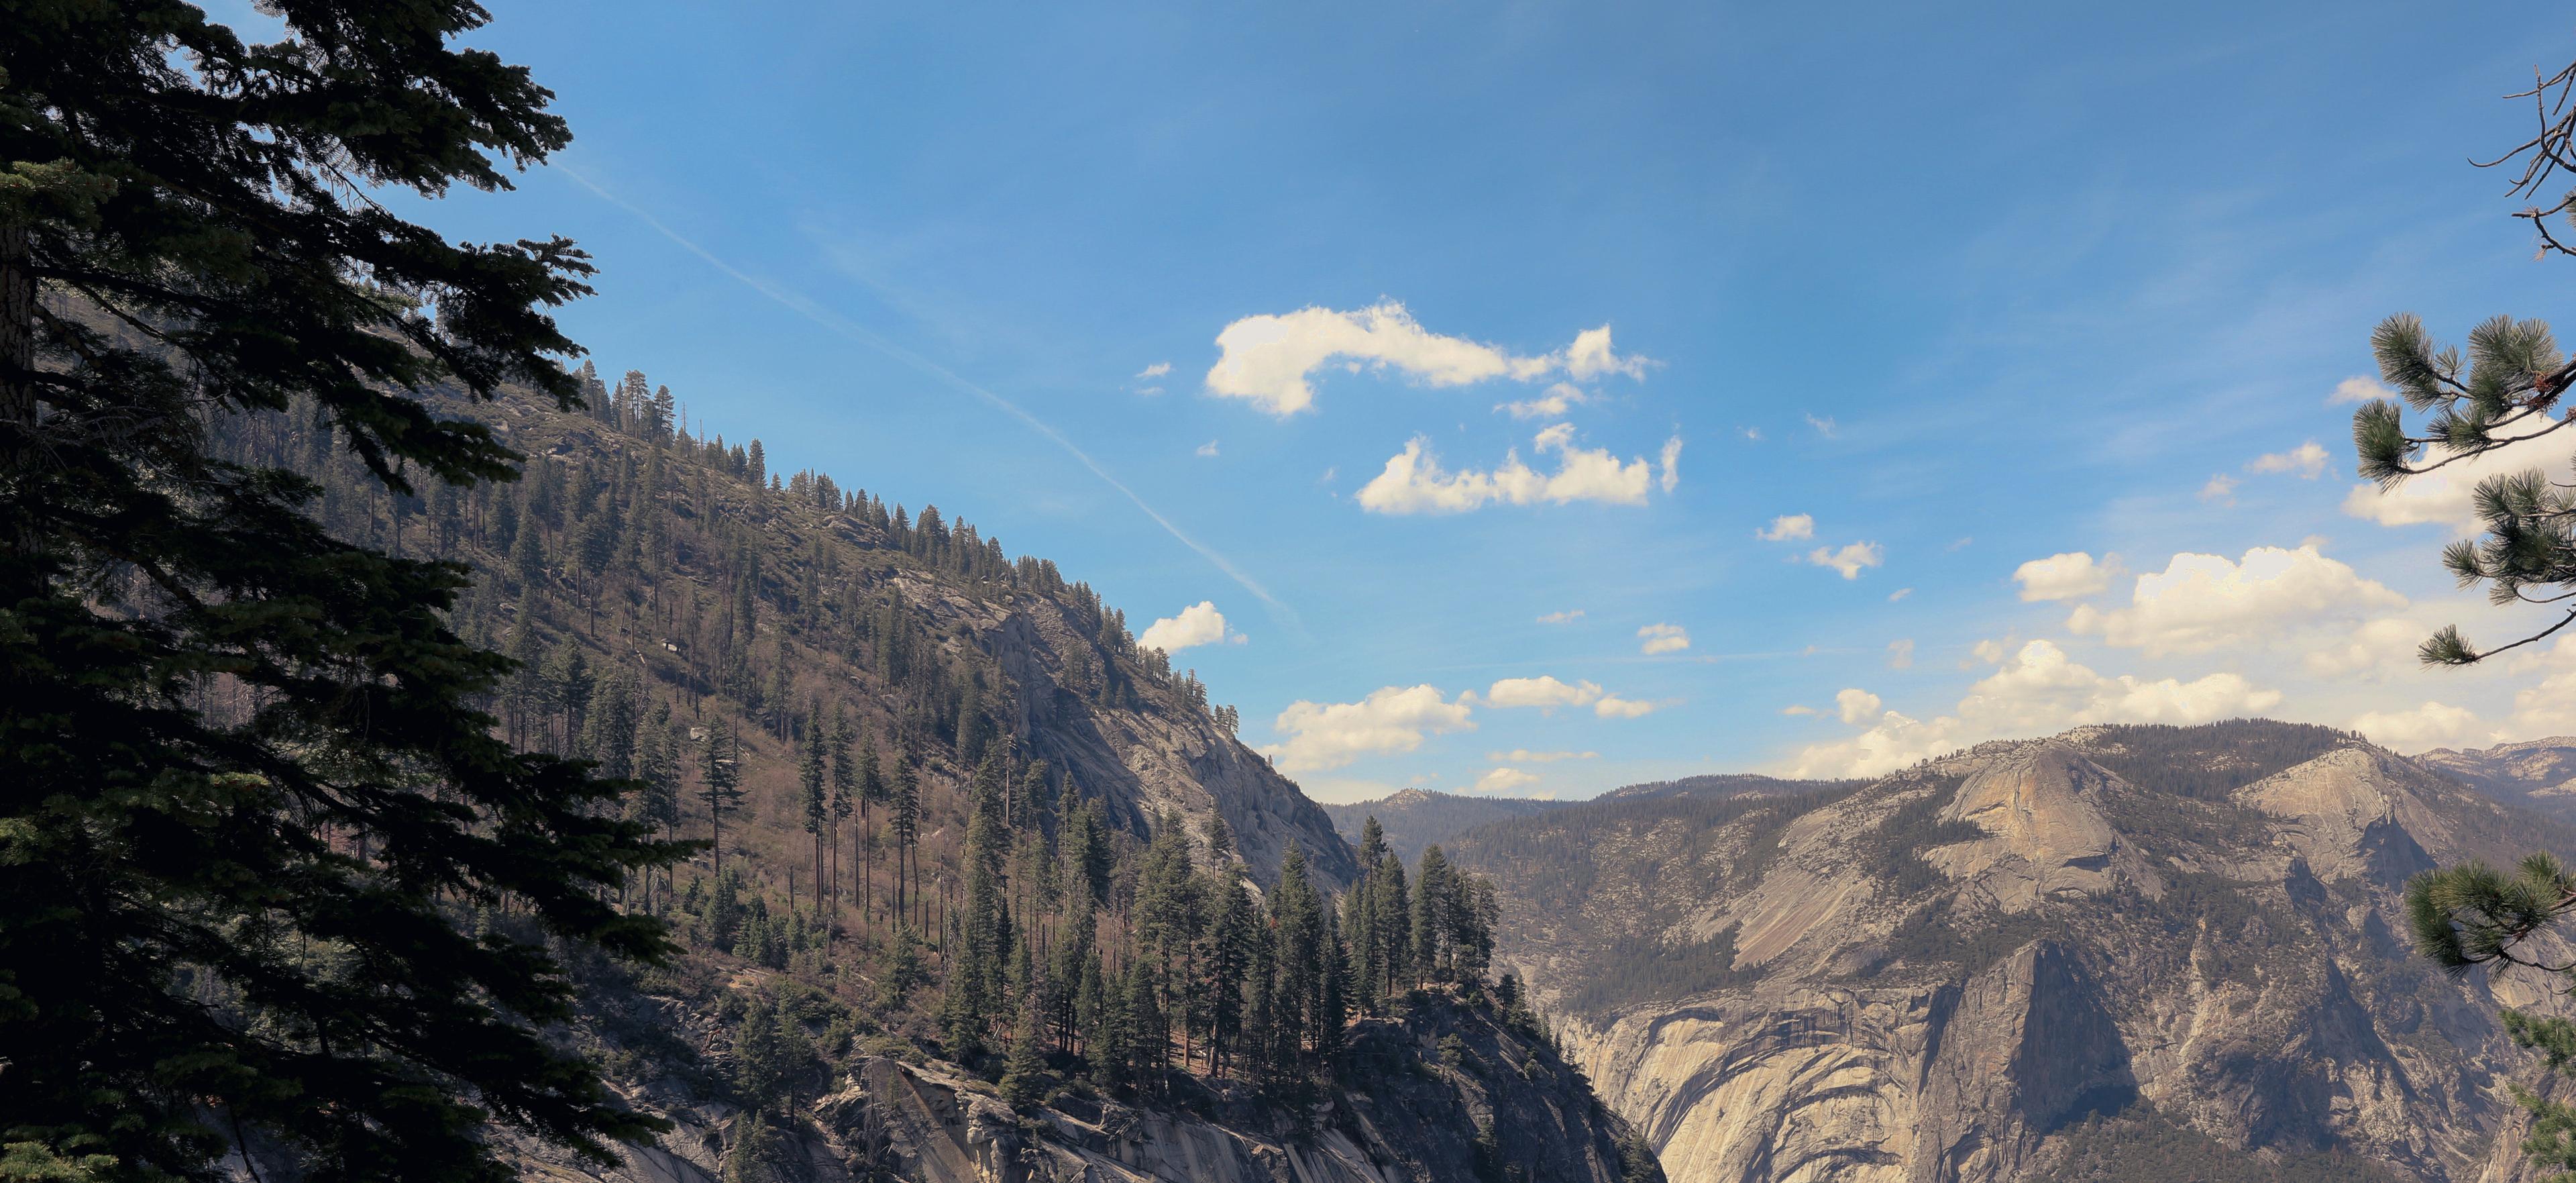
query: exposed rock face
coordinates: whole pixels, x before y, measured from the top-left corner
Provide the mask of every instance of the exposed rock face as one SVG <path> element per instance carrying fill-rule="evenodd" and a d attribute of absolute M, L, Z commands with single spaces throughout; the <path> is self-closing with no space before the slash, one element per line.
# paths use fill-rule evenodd
<path fill-rule="evenodd" d="M 1076 669 L 1103 670 L 1114 660 L 1070 620 L 1064 606 L 1044 596 L 1024 594 L 998 599 L 975 597 L 928 579 L 903 574 L 893 580 L 907 601 L 954 644 L 972 644 L 993 655 L 1013 682 L 1032 691 L 1016 697 L 1016 730 L 1030 755 L 1062 770 L 1083 791 L 1107 802 L 1121 827 L 1142 835 L 1150 818 L 1165 813 L 1180 815 L 1203 845 L 1206 819 L 1223 815 L 1242 856 L 1262 883 L 1273 883 L 1287 846 L 1294 841 L 1307 853 L 1311 875 L 1337 891 L 1356 878 L 1356 862 L 1323 809 L 1200 711 L 1171 709 L 1150 701 L 1134 707 L 1104 706 L 1066 688 L 1077 680 Z"/>
<path fill-rule="evenodd" d="M 1353 1087 L 1324 1099 L 1303 1129 L 1266 1102 L 1189 1087 L 1189 1096 L 1166 1107 L 1066 1096 L 1051 1105 L 1014 1112 L 985 1084 L 946 1066 L 868 1056 L 851 1067 L 837 1091 L 816 1101 L 783 1137 L 784 1174 L 812 1183 L 894 1178 L 923 1183 L 1464 1183 L 1503 1175 L 1506 1165 L 1532 1183 L 1613 1183 L 1655 1176 L 1649 1162 L 1631 1177 L 1621 1144 L 1627 1128 L 1599 1104 L 1581 1077 L 1540 1041 L 1496 1022 L 1489 1013 L 1437 999 L 1412 1007 L 1405 1019 L 1367 1021 L 1352 1029 Z M 529 1161 L 527 1174 L 618 1183 L 714 1183 L 744 1116 L 722 1104 L 691 1103 L 668 1085 L 632 1093 L 635 1104 L 674 1119 L 678 1128 L 609 1169 L 559 1158 Z"/>
<path fill-rule="evenodd" d="M 1990 1183 L 2045 1176 L 2071 1127 L 2092 1115 L 2154 1110 L 2230 1152 L 2287 1160 L 2331 1150 L 2358 1155 L 2387 1179 L 2499 1182 L 2520 1177 L 2509 1077 L 2529 1080 L 2537 1069 L 2499 1034 L 2497 1006 L 2561 1006 L 2535 978 L 2447 979 L 2403 944 L 2400 891 L 2416 870 L 2475 857 L 2503 863 L 2562 833 L 2401 758 L 2323 730 L 2240 723 L 2200 732 L 2100 727 L 2051 740 L 1985 745 L 1868 786 L 1764 803 L 1606 802 L 1494 826 L 1453 842 L 1459 860 L 1496 878 L 1504 891 L 1504 955 L 1556 1009 L 1561 1033 L 1611 1105 L 1648 1132 L 1673 1178 L 1741 1183 Z M 1529 856 L 1552 840 L 1570 848 L 1559 863 Z"/>
<path fill-rule="evenodd" d="M 2449 774 L 2499 799 L 2532 808 L 2562 820 L 2576 820 L 2576 737 L 2561 736 L 2471 750 L 2436 749 L 2414 757 L 2416 761 Z"/>

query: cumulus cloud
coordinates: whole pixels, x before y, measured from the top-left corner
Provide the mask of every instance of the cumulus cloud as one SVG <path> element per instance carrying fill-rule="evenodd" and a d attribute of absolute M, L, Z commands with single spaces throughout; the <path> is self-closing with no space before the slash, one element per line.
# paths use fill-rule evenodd
<path fill-rule="evenodd" d="M 1786 541 L 1811 539 L 1814 534 L 1814 518 L 1808 514 L 1792 514 L 1775 517 L 1768 526 L 1757 530 L 1756 538 L 1767 541 Z"/>
<path fill-rule="evenodd" d="M 2322 637 L 2302 657 L 2303 666 L 2311 675 L 2331 679 L 2369 678 L 2418 667 L 2417 646 L 2435 630 L 2431 623 L 2404 616 L 2390 616 L 2364 621 L 2347 633 Z"/>
<path fill-rule="evenodd" d="M 1578 608 L 1547 613 L 1536 618 L 1536 623 L 1553 625 L 1569 623 L 1584 616 L 1586 611 Z"/>
<path fill-rule="evenodd" d="M 2362 376 L 2347 377 L 2338 383 L 2327 399 L 2328 404 L 2356 404 L 2381 399 L 2395 399 L 2396 392 L 2386 387 L 2373 378 Z"/>
<path fill-rule="evenodd" d="M 1568 760 L 1585 760 L 1596 759 L 1600 754 L 1596 751 L 1572 751 L 1568 750 L 1538 751 L 1517 748 L 1507 751 L 1488 752 L 1485 759 L 1492 764 L 1535 763 L 1545 764 Z"/>
<path fill-rule="evenodd" d="M 1172 368 L 1171 364 L 1167 361 L 1158 361 L 1147 366 L 1138 372 L 1136 378 L 1149 380 L 1163 377 L 1169 374 Z"/>
<path fill-rule="evenodd" d="M 1668 623 L 1656 623 L 1640 627 L 1636 635 L 1642 640 L 1641 652 L 1649 656 L 1684 651 L 1690 647 L 1690 639 L 1684 627 Z"/>
<path fill-rule="evenodd" d="M 1469 512 L 1493 504 L 1524 505 L 1544 501 L 1562 505 L 1578 501 L 1644 505 L 1653 482 L 1651 466 L 1642 457 L 1623 462 L 1607 449 L 1585 449 L 1574 446 L 1572 425 L 1559 423 L 1536 434 L 1534 451 L 1558 454 L 1558 470 L 1545 475 L 1531 468 L 1512 449 L 1503 465 L 1492 470 L 1446 471 L 1429 451 L 1427 439 L 1417 436 L 1359 491 L 1358 499 L 1365 510 L 1392 515 Z"/>
<path fill-rule="evenodd" d="M 1590 401 L 1590 397 L 1585 391 L 1568 383 L 1560 382 L 1549 386 L 1538 398 L 1500 403 L 1495 409 L 1505 411 L 1519 419 L 1550 418 L 1560 416 L 1570 407 Z"/>
<path fill-rule="evenodd" d="M 1854 724 L 1878 718 L 1882 712 L 1882 700 L 1876 695 L 1857 688 L 1847 688 L 1838 692 L 1836 696 L 1837 713 L 1845 724 Z"/>
<path fill-rule="evenodd" d="M 2383 746 L 2402 753 L 2413 754 L 2439 747 L 2483 746 L 2488 740 L 2488 733 L 2471 710 L 2428 700 L 2415 707 L 2398 710 L 2368 712 L 2354 718 L 2348 726 Z"/>
<path fill-rule="evenodd" d="M 2222 474 L 2216 474 L 2211 477 L 2198 492 L 2199 499 L 2206 502 L 2219 502 L 2232 503 L 2233 496 L 2238 484 L 2236 478 Z"/>
<path fill-rule="evenodd" d="M 1561 707 L 1590 707 L 1597 716 L 1604 718 L 1636 718 L 1652 712 L 1662 704 L 1624 699 L 1608 693 L 1599 684 L 1589 681 L 1568 683 L 1551 676 L 1501 679 L 1493 683 L 1480 699 L 1462 694 L 1460 702 L 1500 709 L 1528 708 L 1550 713 Z"/>
<path fill-rule="evenodd" d="M 1196 646 L 1222 642 L 1241 644 L 1245 639 L 1241 633 L 1229 633 L 1226 619 L 1209 600 L 1184 608 L 1176 617 L 1157 619 L 1138 636 L 1138 644 L 1145 648 L 1161 649 L 1168 654 Z"/>
<path fill-rule="evenodd" d="M 1549 711 L 1561 706 L 1588 706 L 1600 699 L 1604 692 L 1598 684 L 1587 681 L 1569 684 L 1551 676 L 1500 679 L 1491 685 L 1483 697 L 1483 704 L 1498 708 L 1534 708 Z"/>
<path fill-rule="evenodd" d="M 1487 771 L 1474 782 L 1471 791 L 1482 793 L 1499 793 L 1536 783 L 1541 779 L 1536 775 L 1516 768 L 1498 767 Z"/>
<path fill-rule="evenodd" d="M 1613 374 L 1640 376 L 1648 360 L 1614 352 L 1608 326 L 1581 332 L 1567 349 L 1539 356 L 1517 356 L 1497 346 L 1432 332 L 1422 327 L 1398 301 L 1385 300 L 1364 309 L 1340 312 L 1314 305 L 1291 313 L 1248 316 L 1228 324 L 1215 339 L 1221 355 L 1204 380 L 1207 391 L 1217 396 L 1243 399 L 1281 418 L 1312 408 L 1315 394 L 1308 378 L 1317 370 L 1337 361 L 1352 369 L 1394 370 L 1429 387 L 1459 386 L 1499 378 L 1532 382 L 1560 372 L 1580 382 Z"/>
<path fill-rule="evenodd" d="M 2247 550 L 2241 560 L 2196 553 L 2175 554 L 2164 571 L 2137 576 L 2129 606 L 2103 610 L 2079 605 L 2067 622 L 2072 632 L 2098 634 L 2110 645 L 2144 649 L 2150 656 L 2204 651 L 2227 645 L 2251 645 L 2279 641 L 2285 634 L 2376 609 L 2405 607 L 2406 598 L 2320 552 L 2313 543 L 2296 548 L 2260 547 Z"/>
<path fill-rule="evenodd" d="M 1886 663 L 1889 668 L 1897 670 L 1910 669 L 1914 663 L 1915 643 L 1911 638 L 1892 641 L 1886 648 Z"/>
<path fill-rule="evenodd" d="M 1846 580 L 1855 580 L 1863 569 L 1883 565 L 1883 551 L 1878 543 L 1863 541 L 1849 544 L 1840 548 L 1820 547 L 1809 552 L 1803 561 L 1835 570 Z"/>
<path fill-rule="evenodd" d="M 1790 775 L 1804 777 L 1857 777 L 1881 775 L 1988 738 L 2038 735 L 2097 722 L 2193 724 L 2267 711 L 2282 701 L 2280 692 L 2257 687 L 2235 673 L 2215 673 L 2188 682 L 2173 678 L 2144 680 L 2131 675 L 2107 677 L 2073 661 L 2053 642 L 2035 639 L 2003 658 L 1994 672 L 1972 685 L 1951 714 L 1924 720 L 1886 709 L 1862 733 L 1843 740 L 1806 747 L 1786 763 Z M 1877 703 L 1863 692 L 1847 691 L 1836 700 L 1846 720 L 1858 725 Z"/>
<path fill-rule="evenodd" d="M 1261 750 L 1284 772 L 1324 770 L 1344 766 L 1363 756 L 1417 750 L 1427 735 L 1475 730 L 1470 708 L 1464 700 L 1448 702 L 1435 687 L 1426 684 L 1409 687 L 1382 687 L 1356 703 L 1293 702 L 1275 718 L 1274 729 L 1286 738 Z"/>
<path fill-rule="evenodd" d="M 1623 699 L 1613 695 L 1605 695 L 1592 705 L 1597 717 L 1624 719 L 1642 717 L 1667 704 Z"/>
<path fill-rule="evenodd" d="M 2576 434 L 2547 435 L 2507 435 L 2508 442 L 2495 450 L 2408 479 L 2385 491 L 2369 481 L 2353 485 L 2342 504 L 2344 512 L 2388 527 L 2437 522 L 2467 534 L 2479 528 L 2473 502 L 2475 487 L 2488 477 L 2538 468 L 2557 477 L 2566 474 L 2571 452 L 2576 452 Z M 2534 421 L 2536 430 L 2549 424 Z"/>
<path fill-rule="evenodd" d="M 1649 360 L 1635 355 L 1621 356 L 1613 350 L 1610 326 L 1604 325 L 1598 328 L 1580 332 L 1563 357 L 1565 371 L 1577 381 L 1585 381 L 1615 373 L 1640 379 Z"/>
<path fill-rule="evenodd" d="M 2245 465 L 2245 471 L 2260 474 L 2294 474 L 2303 479 L 2315 479 L 2322 475 L 2328 462 L 2328 453 L 2318 444 L 2311 439 L 2288 451 L 2261 455 Z"/>
<path fill-rule="evenodd" d="M 2497 738 L 2521 739 L 2576 734 L 2576 638 L 2562 638 L 2540 654 L 2514 666 L 2517 672 L 2543 671 L 2546 675 L 2540 682 L 2516 691 L 2513 712 Z"/>
<path fill-rule="evenodd" d="M 2107 555 L 2099 563 L 2088 552 L 2063 552 L 2022 563 L 2011 576 L 2020 587 L 2019 598 L 2027 603 L 2082 598 L 2105 590 L 2113 578 L 2120 574 L 2116 556 Z"/>

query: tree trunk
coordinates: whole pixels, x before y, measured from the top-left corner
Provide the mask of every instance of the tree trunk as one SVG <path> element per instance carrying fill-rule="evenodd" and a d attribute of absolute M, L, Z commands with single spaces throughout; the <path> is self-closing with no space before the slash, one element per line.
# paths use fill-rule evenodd
<path fill-rule="evenodd" d="M 28 466 L 36 457 L 37 397 L 34 383 L 36 286 L 31 264 L 32 234 L 28 223 L 14 220 L 0 223 L 0 474 L 7 474 L 10 485 L 28 481 Z M 33 518 L 33 504 L 24 493 L 13 494 L 22 508 L 14 526 L 0 542 L 7 552 L 0 557 L 17 561 L 32 558 L 42 546 Z M 39 585 L 0 587 L 0 601 L 11 602 L 43 591 Z M 13 572 L 13 580 L 33 576 L 32 566 Z"/>

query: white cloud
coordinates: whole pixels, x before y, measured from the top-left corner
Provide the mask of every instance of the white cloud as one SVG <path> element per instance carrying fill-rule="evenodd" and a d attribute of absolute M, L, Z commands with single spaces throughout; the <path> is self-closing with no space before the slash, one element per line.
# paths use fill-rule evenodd
<path fill-rule="evenodd" d="M 2245 465 L 2245 471 L 2260 474 L 2293 473 L 2303 479 L 2315 479 L 2322 475 L 2328 462 L 2328 453 L 2318 444 L 2311 439 L 2288 451 L 2261 455 Z"/>
<path fill-rule="evenodd" d="M 1509 412 L 1514 418 L 1523 419 L 1545 418 L 1560 416 L 1570 407 L 1590 401 L 1590 396 L 1584 391 L 1568 383 L 1560 382 L 1550 386 L 1537 398 L 1499 404 L 1495 409 Z"/>
<path fill-rule="evenodd" d="M 1547 613 L 1536 618 L 1537 623 L 1551 625 L 1569 623 L 1584 616 L 1586 610 L 1574 609 Z"/>
<path fill-rule="evenodd" d="M 2411 755 L 2437 747 L 2481 746 L 2489 740 L 2489 730 L 2481 725 L 2472 710 L 2428 700 L 2410 709 L 2366 712 L 2350 721 L 2349 728 L 2390 749 Z"/>
<path fill-rule="evenodd" d="M 2301 657 L 2304 668 L 2311 674 L 2326 679 L 2371 678 L 2417 667 L 2416 646 L 2434 631 L 2434 625 L 2404 615 L 2370 620 L 2357 625 L 2350 633 L 2324 638 Z"/>
<path fill-rule="evenodd" d="M 1836 694 L 1837 712 L 1843 723 L 1854 724 L 1879 717 L 1882 712 L 1882 701 L 1877 695 L 1855 688 L 1845 688 Z"/>
<path fill-rule="evenodd" d="M 1764 437 L 1758 427 L 1742 427 L 1738 429 L 1747 441 L 1760 442 Z"/>
<path fill-rule="evenodd" d="M 1887 602 L 1892 604 L 1903 600 L 1912 594 L 1915 589 L 1911 587 L 1904 587 L 1898 589 L 1887 596 Z"/>
<path fill-rule="evenodd" d="M 2281 702 L 2280 692 L 2259 688 L 2234 673 L 2215 673 L 2187 682 L 2172 678 L 2148 681 L 2129 675 L 2108 678 L 2072 661 L 2053 641 L 2033 640 L 2002 659 L 1996 671 L 1972 685 L 1952 714 L 1925 721 L 1889 709 L 1864 731 L 1843 741 L 1808 746 L 1785 763 L 1790 775 L 1805 777 L 1873 777 L 1991 738 L 2045 734 L 2079 725 L 2120 722 L 2190 724 L 2267 711 Z M 1858 714 L 1852 700 L 1837 696 L 1846 719 Z M 1870 705 L 1865 694 L 1857 705 Z"/>
<path fill-rule="evenodd" d="M 1426 438 L 1416 436 L 1357 496 L 1364 509 L 1388 515 L 1470 512 L 1490 504 L 1524 505 L 1542 501 L 1564 504 L 1580 501 L 1635 505 L 1645 504 L 1652 479 L 1650 464 L 1640 457 L 1624 463 L 1608 450 L 1575 448 L 1572 425 L 1559 423 L 1539 432 L 1533 444 L 1537 453 L 1559 453 L 1558 471 L 1544 475 L 1526 465 L 1513 449 L 1503 465 L 1489 472 L 1476 470 L 1446 471 L 1429 452 Z"/>
<path fill-rule="evenodd" d="M 1598 759 L 1598 751 L 1572 751 L 1568 750 L 1538 751 L 1517 748 L 1506 752 L 1500 751 L 1487 753 L 1485 758 L 1489 763 L 1500 764 L 1523 763 L 1552 763 L 1568 760 L 1585 760 Z"/>
<path fill-rule="evenodd" d="M 2060 553 L 2021 564 L 2011 578 L 2020 585 L 2019 599 L 2026 602 L 2053 601 L 2080 598 L 2104 591 L 2113 578 L 2121 573 L 2115 556 L 2107 556 L 2098 563 L 2088 552 Z"/>
<path fill-rule="evenodd" d="M 1684 627 L 1668 623 L 1657 623 L 1640 627 L 1636 634 L 1644 643 L 1641 647 L 1641 652 L 1649 656 L 1688 650 L 1690 646 L 1690 639 Z"/>
<path fill-rule="evenodd" d="M 1426 385 L 1439 387 L 1464 385 L 1499 378 L 1533 382 L 1559 371 L 1579 382 L 1616 373 L 1638 378 L 1650 362 L 1638 356 L 1621 357 L 1612 350 L 1609 326 L 1583 331 L 1567 349 L 1537 357 L 1517 356 L 1499 347 L 1425 330 L 1398 301 L 1383 300 L 1367 308 L 1345 312 L 1312 306 L 1291 313 L 1248 316 L 1228 324 L 1215 339 L 1221 355 L 1204 380 L 1209 394 L 1247 400 L 1263 411 L 1283 417 L 1311 408 L 1315 396 L 1308 376 L 1338 359 L 1349 369 L 1392 369 Z"/>
<path fill-rule="evenodd" d="M 1794 704 L 1781 708 L 1779 713 L 1785 716 L 1799 717 L 1820 715 L 1822 712 L 1813 707 L 1800 704 Z"/>
<path fill-rule="evenodd" d="M 1642 717 L 1668 704 L 1623 699 L 1613 695 L 1605 695 L 1592 705 L 1597 717 L 1625 719 Z"/>
<path fill-rule="evenodd" d="M 1483 697 L 1484 704 L 1495 708 L 1534 708 L 1549 711 L 1561 706 L 1587 706 L 1600 699 L 1604 692 L 1598 684 L 1587 681 L 1571 684 L 1544 675 L 1533 678 L 1508 678 L 1493 682 Z"/>
<path fill-rule="evenodd" d="M 1195 449 L 1195 455 L 1205 458 L 1212 458 L 1220 455 L 1217 441 L 1212 440 Z"/>
<path fill-rule="evenodd" d="M 1807 514 L 1792 514 L 1775 517 L 1768 526 L 1756 531 L 1756 538 L 1767 541 L 1786 541 L 1812 539 L 1814 532 L 1814 518 Z"/>
<path fill-rule="evenodd" d="M 1902 670 L 1911 668 L 1914 663 L 1915 642 L 1909 638 L 1893 641 L 1886 648 L 1886 665 L 1891 669 Z"/>
<path fill-rule="evenodd" d="M 1805 414 L 1804 420 L 1821 435 L 1827 437 L 1832 437 L 1836 435 L 1838 428 L 1835 419 L 1829 416 L 1825 417 L 1819 417 L 1813 414 Z"/>
<path fill-rule="evenodd" d="M 2129 606 L 2102 611 L 2083 604 L 2072 613 L 2067 624 L 2073 632 L 2100 634 L 2109 645 L 2144 649 L 2150 656 L 2204 651 L 2222 646 L 2271 643 L 2296 630 L 2311 628 L 2375 609 L 2405 607 L 2406 598 L 2318 551 L 2313 543 L 2294 548 L 2260 547 L 2248 550 L 2239 562 L 2207 554 L 2177 553 L 2164 571 L 2137 576 Z"/>
<path fill-rule="evenodd" d="M 2500 739 L 2523 739 L 2576 734 L 2576 638 L 2561 638 L 2540 654 L 2514 666 L 2517 672 L 2549 671 L 2541 682 L 2516 691 L 2513 714 L 2496 736 Z"/>
<path fill-rule="evenodd" d="M 2341 505 L 2345 513 L 2389 526 L 2439 522 L 2465 533 L 2479 528 L 2472 501 L 2476 486 L 2487 477 L 2538 468 L 2559 477 L 2566 473 L 2571 453 L 2576 453 L 2576 433 L 2553 436 L 2520 435 L 2496 450 L 2406 480 L 2384 492 L 2371 482 L 2354 484 Z"/>
<path fill-rule="evenodd" d="M 1865 541 L 1852 543 L 1838 549 L 1827 547 L 1815 548 L 1804 557 L 1807 563 L 1836 570 L 1845 580 L 1855 580 L 1863 569 L 1883 565 L 1883 552 L 1879 544 Z"/>
<path fill-rule="evenodd" d="M 2347 377 L 2339 382 L 2327 399 L 2328 404 L 2357 404 L 2384 398 L 2395 399 L 2396 392 L 2384 386 L 2374 379 L 2363 376 Z"/>
<path fill-rule="evenodd" d="M 1382 687 L 1358 702 L 1321 704 L 1299 699 L 1278 715 L 1273 728 L 1287 738 L 1263 749 L 1283 772 L 1297 772 L 1338 768 L 1366 755 L 1418 750 L 1426 735 L 1476 729 L 1466 701 L 1446 702 L 1437 688 L 1424 684 L 1406 688 Z"/>
<path fill-rule="evenodd" d="M 1679 483 L 1678 462 L 1683 446 L 1682 438 L 1677 434 L 1665 441 L 1660 450 L 1658 484 L 1662 491 L 1668 495 L 1676 491 Z"/>
<path fill-rule="evenodd" d="M 2207 502 L 2223 502 L 2232 503 L 2234 493 L 2239 483 L 2236 478 L 2222 474 L 2214 474 L 2198 493 L 2198 499 Z"/>
<path fill-rule="evenodd" d="M 1190 647 L 1221 642 L 1240 644 L 1246 639 L 1239 633 L 1229 633 L 1226 619 L 1209 600 L 1184 608 L 1176 617 L 1157 619 L 1138 636 L 1138 644 L 1145 648 L 1160 649 L 1167 653 L 1175 653 Z"/>
<path fill-rule="evenodd" d="M 1534 774 L 1516 768 L 1498 767 L 1487 771 L 1473 783 L 1471 791 L 1482 793 L 1499 793 L 1536 783 L 1541 779 Z"/>
<path fill-rule="evenodd" d="M 1613 373 L 1625 375 L 1633 379 L 1642 377 L 1649 360 L 1635 355 L 1623 357 L 1613 351 L 1610 326 L 1604 325 L 1598 328 L 1580 332 L 1564 356 L 1565 371 L 1576 381 L 1586 381 Z"/>
<path fill-rule="evenodd" d="M 1169 374 L 1172 368 L 1171 363 L 1167 361 L 1159 361 L 1144 367 L 1135 377 L 1139 379 L 1155 379 L 1163 377 Z"/>

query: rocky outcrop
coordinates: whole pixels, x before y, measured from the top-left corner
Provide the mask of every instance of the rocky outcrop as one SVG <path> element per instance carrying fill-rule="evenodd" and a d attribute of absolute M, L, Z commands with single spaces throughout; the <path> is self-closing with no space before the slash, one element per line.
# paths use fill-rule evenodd
<path fill-rule="evenodd" d="M 2091 1115 L 2157 1114 L 2232 1152 L 2283 1161 L 2343 1152 L 2387 1178 L 2457 1183 L 2518 1178 L 2510 1079 L 2534 1074 L 2497 1028 L 2498 1005 L 2564 1007 L 2545 981 L 2445 977 L 2404 945 L 2400 892 L 2416 870 L 2471 858 L 2506 862 L 2550 836 L 2520 815 L 2418 764 L 2322 729 L 2244 723 L 2201 739 L 2173 729 L 2096 728 L 2050 740 L 1985 745 L 1865 787 L 1767 803 L 1610 802 L 1507 823 L 1456 840 L 1454 854 L 1504 890 L 1504 953 L 1555 1011 L 1561 1034 L 1609 1103 L 1651 1136 L 1673 1178 L 1737 1183 L 1992 1183 L 2045 1176 L 2073 1131 Z M 1568 843 L 1567 862 L 1519 867 L 1534 842 Z"/>
<path fill-rule="evenodd" d="M 1303 1120 L 1230 1085 L 1215 1090 L 1185 1079 L 1160 1103 L 1063 1092 L 1047 1105 L 1013 1109 L 988 1084 L 949 1065 L 866 1055 L 848 1064 L 837 1089 L 807 1105 L 768 1159 L 770 1175 L 810 1183 L 897 1179 L 921 1183 L 1447 1183 L 1511 1177 L 1535 1183 L 1614 1183 L 1659 1177 L 1627 1127 L 1600 1104 L 1582 1077 L 1531 1032 L 1497 1021 L 1492 1011 L 1426 995 L 1398 1019 L 1365 1020 L 1351 1029 L 1349 1086 L 1323 1097 Z M 622 1148 L 621 1162 L 607 1168 L 557 1156 L 523 1159 L 526 1175 L 606 1183 L 715 1183 L 747 1119 L 728 1105 L 689 1101 L 681 1090 L 657 1084 L 630 1091 L 631 1103 L 672 1119 L 676 1128 L 650 1146 Z"/>

